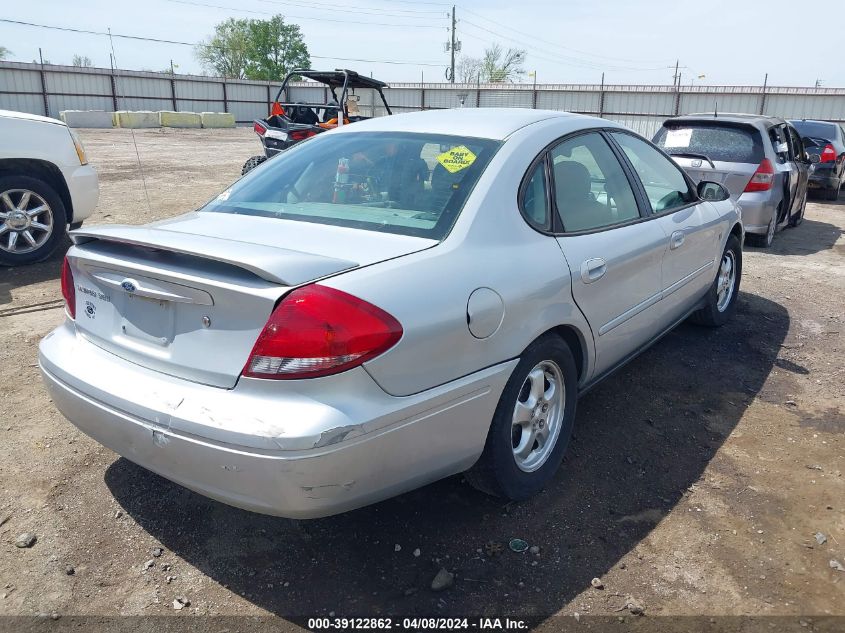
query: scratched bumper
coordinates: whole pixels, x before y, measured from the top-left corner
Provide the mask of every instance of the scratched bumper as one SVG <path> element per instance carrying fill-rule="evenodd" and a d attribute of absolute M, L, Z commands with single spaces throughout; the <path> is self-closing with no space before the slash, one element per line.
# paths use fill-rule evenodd
<path fill-rule="evenodd" d="M 222 502 L 252 511 L 294 518 L 313 518 L 338 513 L 384 499 L 469 468 L 479 458 L 498 398 L 516 361 L 505 363 L 424 393 L 400 398 L 384 393 L 362 367 L 333 377 L 299 381 L 271 381 L 242 378 L 234 389 L 228 390 L 193 383 L 133 365 L 93 345 L 77 333 L 69 321 L 42 340 L 38 359 L 49 394 L 62 414 L 87 435 L 126 458 L 181 485 Z"/>

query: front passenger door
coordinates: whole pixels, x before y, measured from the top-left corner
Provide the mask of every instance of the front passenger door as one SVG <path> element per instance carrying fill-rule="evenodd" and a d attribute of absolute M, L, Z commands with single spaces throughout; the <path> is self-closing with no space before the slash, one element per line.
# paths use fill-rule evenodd
<path fill-rule="evenodd" d="M 551 149 L 548 157 L 553 186 L 553 201 L 562 227 L 556 227 L 557 239 L 571 271 L 573 297 L 591 327 L 596 349 L 595 376 L 601 375 L 631 355 L 660 332 L 660 321 L 655 317 L 661 290 L 661 263 L 667 242 L 661 227 L 656 222 L 642 221 L 639 205 L 627 175 L 612 148 L 599 131 L 570 137 Z"/>
<path fill-rule="evenodd" d="M 619 145 L 641 181 L 653 215 L 657 216 L 654 222 L 664 229 L 667 248 L 662 267 L 662 303 L 659 315 L 666 328 L 685 316 L 707 290 L 715 277 L 715 264 L 719 256 L 723 229 L 719 222 L 719 215 L 709 202 L 701 201 L 679 167 L 650 144 L 633 135 L 614 131 L 610 135 Z"/>

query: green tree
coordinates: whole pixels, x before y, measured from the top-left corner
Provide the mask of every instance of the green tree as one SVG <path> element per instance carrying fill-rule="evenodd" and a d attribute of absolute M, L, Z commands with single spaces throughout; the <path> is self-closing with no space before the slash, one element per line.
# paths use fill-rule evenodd
<path fill-rule="evenodd" d="M 11 51 L 7 48 L 3 46 L 0 46 L 0 60 L 1 60 L 5 59 L 11 55 Z"/>
<path fill-rule="evenodd" d="M 247 64 L 247 55 L 249 35 L 249 20 L 229 18 L 225 21 L 216 25 L 214 35 L 195 47 L 195 56 L 204 68 L 217 75 L 229 78 L 244 78 Z"/>
<path fill-rule="evenodd" d="M 295 24 L 285 24 L 283 15 L 276 15 L 268 20 L 250 20 L 247 58 L 246 77 L 250 79 L 270 79 L 279 80 L 292 70 L 310 67 L 310 57 L 299 26 Z"/>
<path fill-rule="evenodd" d="M 310 67 L 310 58 L 299 25 L 286 24 L 283 16 L 277 15 L 267 20 L 229 19 L 216 26 L 214 35 L 195 48 L 195 55 L 206 70 L 225 77 L 279 80 L 292 69 Z"/>
<path fill-rule="evenodd" d="M 88 68 L 93 66 L 93 62 L 88 56 L 84 56 L 76 54 L 74 54 L 72 60 L 72 65 L 75 67 Z"/>
<path fill-rule="evenodd" d="M 481 64 L 481 80 L 493 83 L 513 83 L 518 77 L 524 73 L 524 65 L 526 54 L 525 50 L 509 48 L 506 52 L 499 44 L 495 44 L 486 49 Z"/>

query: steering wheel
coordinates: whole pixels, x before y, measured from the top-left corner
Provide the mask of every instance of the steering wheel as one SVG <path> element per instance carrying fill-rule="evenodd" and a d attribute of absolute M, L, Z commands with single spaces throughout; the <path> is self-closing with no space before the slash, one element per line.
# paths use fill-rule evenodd
<path fill-rule="evenodd" d="M 663 197 L 656 203 L 654 211 L 656 212 L 660 212 L 669 207 L 674 206 L 683 201 L 681 194 L 677 191 L 673 191 Z"/>

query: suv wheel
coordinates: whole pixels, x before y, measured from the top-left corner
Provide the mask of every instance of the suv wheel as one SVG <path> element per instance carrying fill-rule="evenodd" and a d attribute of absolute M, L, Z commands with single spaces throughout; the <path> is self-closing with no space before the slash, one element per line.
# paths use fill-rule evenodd
<path fill-rule="evenodd" d="M 47 183 L 39 179 L 27 176 L 14 175 L 0 178 L 0 264 L 10 266 L 23 265 L 41 261 L 50 255 L 65 232 L 67 221 L 65 207 L 56 191 Z"/>

